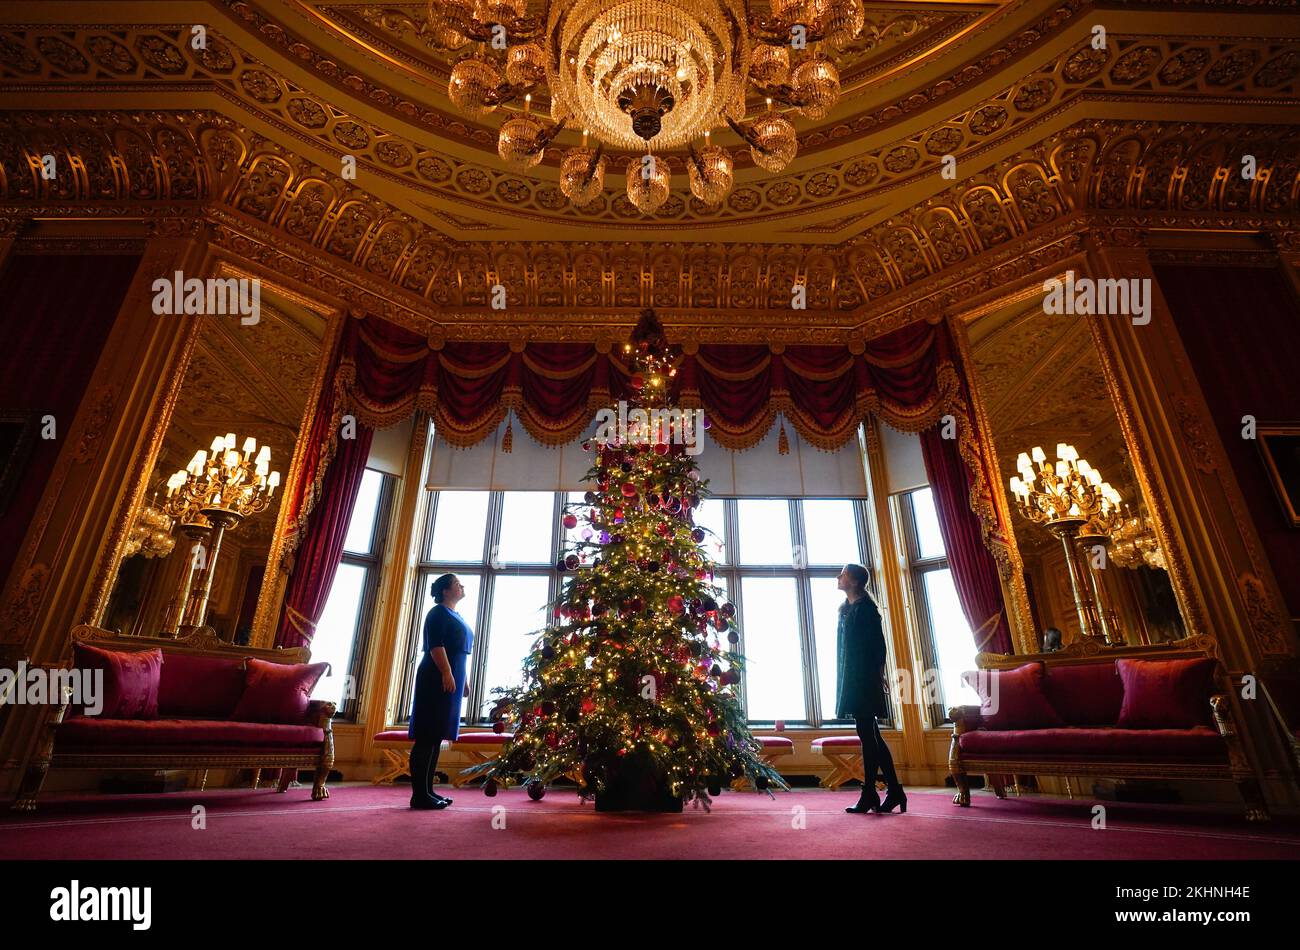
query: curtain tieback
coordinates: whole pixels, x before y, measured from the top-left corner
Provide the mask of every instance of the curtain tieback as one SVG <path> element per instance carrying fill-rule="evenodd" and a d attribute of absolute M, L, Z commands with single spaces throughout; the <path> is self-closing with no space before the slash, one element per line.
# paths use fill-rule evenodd
<path fill-rule="evenodd" d="M 286 616 L 296 631 L 304 640 L 307 644 L 311 643 L 314 636 L 316 623 L 296 609 L 286 603 L 285 608 Z"/>
<path fill-rule="evenodd" d="M 985 648 L 996 630 L 997 626 L 1003 615 L 1003 610 L 1000 609 L 991 616 L 975 631 L 974 638 L 977 648 L 981 652 L 985 652 Z"/>

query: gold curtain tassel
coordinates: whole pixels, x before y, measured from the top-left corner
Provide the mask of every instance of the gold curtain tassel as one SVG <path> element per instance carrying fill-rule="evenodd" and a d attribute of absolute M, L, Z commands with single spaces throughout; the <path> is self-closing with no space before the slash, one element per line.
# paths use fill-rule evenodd
<path fill-rule="evenodd" d="M 790 447 L 788 437 L 783 422 L 781 422 L 778 440 L 778 453 L 781 455 L 788 455 L 790 451 Z"/>
<path fill-rule="evenodd" d="M 513 437 L 512 422 L 508 420 L 507 425 L 502 442 L 502 453 L 512 453 Z"/>

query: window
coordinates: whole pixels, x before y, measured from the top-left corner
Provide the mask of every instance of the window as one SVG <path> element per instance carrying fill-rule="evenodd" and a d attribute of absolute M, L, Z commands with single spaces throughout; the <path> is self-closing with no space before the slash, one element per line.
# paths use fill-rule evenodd
<path fill-rule="evenodd" d="M 520 684 L 523 661 L 547 619 L 547 605 L 558 595 L 562 576 L 556 567 L 566 536 L 577 536 L 582 527 L 566 533 L 561 523 L 565 501 L 581 501 L 581 494 L 568 495 L 551 492 L 430 490 L 426 499 L 427 512 L 416 578 L 421 608 L 411 617 L 398 711 L 399 722 L 409 719 L 414 676 L 422 643 L 424 617 L 435 604 L 429 592 L 433 580 L 444 573 L 456 573 L 467 590 L 457 609 L 476 634 L 468 671 L 469 699 L 462 705 L 464 722 L 483 722 L 495 701 L 492 689 Z"/>
<path fill-rule="evenodd" d="M 976 668 L 974 639 L 957 595 L 943 544 L 931 489 L 927 487 L 899 495 L 899 509 L 909 564 L 909 580 L 927 670 L 938 670 L 939 702 L 930 703 L 930 722 L 935 727 L 947 722 L 946 710 L 951 706 L 980 703 L 978 694 L 961 680 L 961 673 Z"/>
<path fill-rule="evenodd" d="M 696 521 L 717 535 L 704 541 L 705 550 L 715 559 L 717 584 L 734 593 L 741 639 L 736 648 L 747 658 L 742 695 L 750 722 L 765 723 L 779 720 L 816 726 L 846 723 L 836 719 L 838 609 L 844 598 L 835 581 L 845 562 L 869 563 L 865 503 L 855 499 L 715 498 L 703 502 Z"/>
<path fill-rule="evenodd" d="M 716 564 L 715 582 L 735 602 L 742 641 L 735 646 L 748 660 L 742 692 L 750 721 L 820 724 L 835 721 L 838 608 L 844 597 L 836 588 L 836 577 L 846 561 L 866 562 L 866 515 L 862 502 L 854 499 L 710 498 L 697 511 L 696 523 L 712 533 L 702 544 Z M 424 617 L 433 604 L 428 592 L 432 580 L 444 573 L 457 573 L 468 590 L 458 609 L 475 630 L 475 650 L 470 665 L 465 722 L 484 722 L 494 702 L 493 688 L 519 685 L 523 660 L 548 619 L 547 606 L 558 595 L 566 575 L 555 568 L 567 541 L 580 539 L 586 527 L 563 528 L 565 504 L 581 503 L 582 493 L 430 490 L 417 575 L 421 608 L 411 619 L 398 711 L 403 721 L 409 714 Z"/>
<path fill-rule="evenodd" d="M 364 473 L 344 544 L 344 552 L 311 645 L 313 662 L 329 662 L 332 673 L 321 680 L 312 698 L 338 703 L 338 719 L 354 720 L 359 697 L 360 675 L 373 614 L 392 500 L 392 477 L 368 468 Z"/>

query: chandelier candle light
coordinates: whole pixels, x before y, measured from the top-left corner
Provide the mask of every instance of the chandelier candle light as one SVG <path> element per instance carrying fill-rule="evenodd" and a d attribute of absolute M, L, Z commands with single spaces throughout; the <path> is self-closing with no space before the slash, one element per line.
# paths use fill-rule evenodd
<path fill-rule="evenodd" d="M 186 469 L 173 474 L 167 483 L 169 510 L 201 515 L 212 531 L 211 551 L 208 556 L 198 597 L 188 604 L 181 622 L 200 627 L 206 619 L 207 606 L 224 533 L 250 516 L 266 510 L 281 479 L 279 471 L 270 471 L 270 447 L 263 445 L 259 451 L 255 438 L 250 437 L 244 441 L 242 453 L 236 449 L 235 433 L 215 437 L 210 451 L 198 450 Z M 188 526 L 182 521 L 183 530 Z"/>
<path fill-rule="evenodd" d="M 547 147 L 566 124 L 583 129 L 582 145 L 569 151 L 561 161 L 560 190 L 578 206 L 592 201 L 604 188 L 604 146 L 632 153 L 626 162 L 627 198 L 645 214 L 657 210 L 669 194 L 668 161 L 653 154 L 686 147 L 690 192 L 704 205 L 717 205 L 730 191 L 734 180 L 731 153 L 707 141 L 711 130 L 729 125 L 749 147 L 756 166 L 778 173 L 796 156 L 795 126 L 776 110 L 776 105 L 815 120 L 823 119 L 838 102 L 841 80 L 826 48 L 841 49 L 861 33 L 866 19 L 862 0 L 772 0 L 768 13 L 756 13 L 746 0 L 551 0 L 541 15 L 529 16 L 529 0 L 429 0 L 429 38 L 447 50 L 458 50 L 472 41 L 479 45 L 453 65 L 447 95 L 456 108 L 474 118 L 523 102 L 523 112 L 505 120 L 498 134 L 498 154 L 508 165 L 521 171 L 539 164 Z M 551 126 L 530 113 L 532 95 L 543 90 L 550 103 Z M 747 125 L 747 92 L 753 90 L 766 99 L 766 111 Z M 590 134 L 601 144 L 593 150 L 586 145 Z"/>
<path fill-rule="evenodd" d="M 1031 453 L 1020 453 L 1016 464 L 1021 475 L 1010 477 L 1009 486 L 1022 516 L 1036 524 L 1041 525 L 1061 540 L 1083 637 L 1109 642 L 1093 577 L 1079 561 L 1075 545 L 1080 536 L 1096 537 L 1101 527 L 1112 524 L 1113 512 L 1118 510 L 1120 495 L 1086 460 L 1080 458 L 1074 446 L 1060 442 L 1056 447 L 1057 462 L 1051 465 L 1041 447 L 1034 447 Z M 1086 530 L 1094 523 L 1097 530 Z"/>

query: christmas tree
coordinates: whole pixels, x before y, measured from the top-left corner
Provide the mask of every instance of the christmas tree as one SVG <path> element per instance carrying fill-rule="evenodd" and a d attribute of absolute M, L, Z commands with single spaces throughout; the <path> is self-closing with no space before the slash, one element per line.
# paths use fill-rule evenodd
<path fill-rule="evenodd" d="M 581 531 L 558 565 L 567 576 L 550 615 L 556 621 L 541 632 L 524 664 L 522 686 L 494 691 L 500 697 L 491 715 L 495 731 L 514 733 L 497 759 L 466 771 L 466 775 L 485 777 L 484 792 L 494 796 L 499 787 L 526 783 L 531 797 L 540 800 L 548 784 L 563 776 L 577 782 L 579 794 L 610 810 L 679 810 L 685 800 L 707 807 L 724 784 L 745 776 L 757 789 L 788 786 L 760 756 L 760 746 L 749 731 L 737 693 L 743 666 L 734 609 L 713 582 L 713 563 L 701 546 L 710 532 L 694 524 L 694 514 L 708 494 L 693 457 L 704 425 L 692 426 L 697 414 L 666 409 L 679 351 L 669 345 L 653 311 L 645 311 L 623 351 L 629 362 L 631 397 L 617 412 L 618 426 L 603 426 L 586 446 L 597 455 L 583 503 L 565 506 L 564 527 Z"/>

